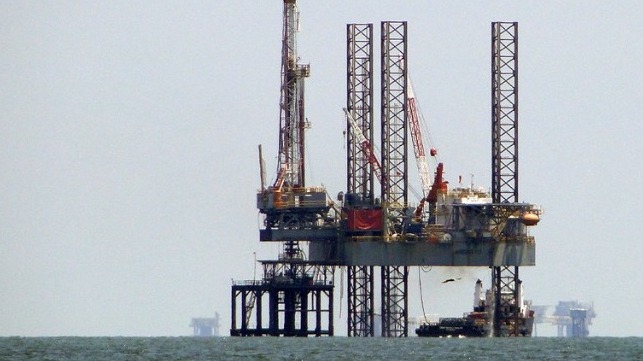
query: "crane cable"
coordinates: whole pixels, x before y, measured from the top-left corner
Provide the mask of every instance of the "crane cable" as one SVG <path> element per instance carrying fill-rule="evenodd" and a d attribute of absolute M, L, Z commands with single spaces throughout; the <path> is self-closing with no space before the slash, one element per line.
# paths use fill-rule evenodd
<path fill-rule="evenodd" d="M 342 307 L 344 296 L 344 267 L 342 267 L 340 266 L 340 297 L 339 316 L 340 320 L 342 316 Z"/>
<path fill-rule="evenodd" d="M 422 309 L 424 318 L 426 323 L 428 324 L 429 321 L 428 320 L 426 316 L 426 312 L 425 310 L 423 296 L 422 287 L 421 276 L 421 272 L 423 269 L 423 267 L 418 267 L 418 274 L 419 286 L 421 305 Z M 430 267 L 426 272 L 427 272 L 431 271 L 432 267 Z"/>

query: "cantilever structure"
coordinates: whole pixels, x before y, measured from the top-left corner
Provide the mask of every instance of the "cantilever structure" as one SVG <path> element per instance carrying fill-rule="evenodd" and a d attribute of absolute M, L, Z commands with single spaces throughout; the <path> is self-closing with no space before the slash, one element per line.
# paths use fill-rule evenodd
<path fill-rule="evenodd" d="M 283 0 L 282 69 L 279 133 L 279 154 L 276 180 L 272 186 L 266 187 L 263 183 L 257 197 L 257 208 L 264 216 L 265 229 L 260 231 L 260 241 L 277 241 L 283 243 L 283 250 L 276 260 L 261 261 L 263 268 L 262 280 L 234 281 L 232 287 L 232 323 L 230 333 L 234 336 L 259 336 L 263 335 L 284 336 L 333 335 L 333 266 L 322 260 L 313 262 L 306 260 L 301 246 L 302 242 L 317 239 L 327 240 L 335 234 L 335 218 L 330 216 L 331 205 L 327 202 L 325 188 L 306 186 L 305 167 L 305 131 L 307 127 L 304 103 L 304 79 L 310 75 L 310 65 L 299 63 L 296 38 L 299 16 L 295 0 Z M 268 317 L 262 315 L 267 311 Z"/>

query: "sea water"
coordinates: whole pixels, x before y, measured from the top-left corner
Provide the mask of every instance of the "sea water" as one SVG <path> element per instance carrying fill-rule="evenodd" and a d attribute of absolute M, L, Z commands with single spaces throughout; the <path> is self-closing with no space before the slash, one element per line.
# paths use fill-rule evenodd
<path fill-rule="evenodd" d="M 0 360 L 133 360 L 334 360 L 633 360 L 643 360 L 643 338 L 605 338 L 601 337 L 579 338 L 546 338 L 542 337 L 524 338 L 424 338 L 412 337 L 400 339 L 386 338 L 350 338 L 344 337 L 322 338 L 282 338 L 270 337 L 248 338 L 216 337 L 210 338 L 176 337 L 6 337 L 0 339 Z"/>

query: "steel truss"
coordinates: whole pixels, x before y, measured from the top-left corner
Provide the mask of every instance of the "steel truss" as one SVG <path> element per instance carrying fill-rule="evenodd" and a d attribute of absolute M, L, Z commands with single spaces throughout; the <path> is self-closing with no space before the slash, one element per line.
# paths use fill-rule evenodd
<path fill-rule="evenodd" d="M 347 24 L 347 108 L 360 127 L 367 139 L 372 142 L 374 134 L 373 123 L 373 44 L 372 38 L 373 30 L 373 24 Z M 352 193 L 359 193 L 366 199 L 373 199 L 374 193 L 374 182 L 373 171 L 369 165 L 369 155 L 361 146 L 358 140 L 354 138 L 352 132 L 347 132 L 347 192 Z M 347 124 L 347 130 L 351 126 Z"/>
<path fill-rule="evenodd" d="M 492 195 L 494 203 L 512 203 L 518 201 L 518 50 L 517 23 L 494 22 L 492 26 L 492 167 L 493 171 L 492 184 Z"/>
<path fill-rule="evenodd" d="M 382 131 L 381 148 L 382 174 L 383 172 L 382 200 L 389 211 L 388 216 L 392 223 L 401 223 L 407 202 L 408 173 L 407 158 L 407 89 L 407 22 L 382 22 L 381 55 L 381 109 L 381 125 Z"/>
<path fill-rule="evenodd" d="M 492 27 L 492 42 L 491 47 L 492 69 L 492 198 L 494 203 L 518 203 L 518 24 L 514 22 L 493 22 Z M 494 318 L 493 335 L 497 337 L 502 336 L 519 336 L 519 284 L 519 267 L 515 266 L 492 267 L 492 277 L 494 300 Z"/>
<path fill-rule="evenodd" d="M 492 267 L 492 280 L 494 293 L 493 328 L 493 337 L 520 336 L 521 327 L 520 322 L 520 313 L 519 296 L 518 294 L 521 282 L 519 278 L 519 267 L 515 266 Z"/>
<path fill-rule="evenodd" d="M 407 22 L 381 22 L 381 121 L 382 137 L 381 142 L 383 183 L 381 193 L 386 212 L 385 223 L 387 239 L 392 239 L 393 235 L 402 233 L 402 223 L 407 207 L 408 170 L 407 159 L 407 83 Z M 403 337 L 408 335 L 408 266 L 383 266 L 381 270 L 382 337 Z"/>
<path fill-rule="evenodd" d="M 348 266 L 348 337 L 371 337 L 375 336 L 374 321 L 374 287 L 373 266 Z"/>
<path fill-rule="evenodd" d="M 371 143 L 374 135 L 373 119 L 373 24 L 347 24 L 347 107 L 363 133 Z M 374 325 L 374 293 L 373 266 L 347 266 L 348 284 L 348 336 L 363 337 L 370 337 L 375 336 Z M 364 200 L 370 200 L 371 205 L 374 199 L 374 182 L 373 171 L 369 161 L 369 155 L 352 133 L 347 131 L 347 192 L 360 194 Z M 347 124 L 347 129 L 351 126 Z"/>
<path fill-rule="evenodd" d="M 382 337 L 408 337 L 408 282 L 409 266 L 381 266 L 382 286 Z"/>

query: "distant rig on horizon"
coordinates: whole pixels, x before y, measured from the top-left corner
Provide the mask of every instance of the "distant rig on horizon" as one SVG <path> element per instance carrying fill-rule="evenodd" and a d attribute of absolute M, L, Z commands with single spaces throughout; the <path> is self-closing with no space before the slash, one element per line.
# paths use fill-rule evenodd
<path fill-rule="evenodd" d="M 592 320 L 598 315 L 595 311 L 593 302 L 565 301 L 559 301 L 555 308 L 553 314 L 546 311 L 552 306 L 532 306 L 536 313 L 535 324 L 535 328 L 539 324 L 550 324 L 557 327 L 557 337 L 586 337 L 590 335 L 589 326 L 592 325 Z"/>

